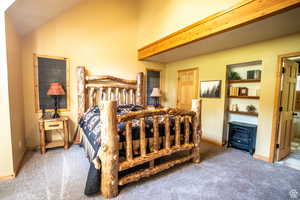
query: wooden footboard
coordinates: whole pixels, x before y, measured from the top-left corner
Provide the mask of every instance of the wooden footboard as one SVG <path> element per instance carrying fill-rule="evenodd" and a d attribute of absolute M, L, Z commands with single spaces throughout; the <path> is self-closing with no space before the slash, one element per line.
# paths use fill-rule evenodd
<path fill-rule="evenodd" d="M 117 101 L 105 101 L 100 105 L 101 113 L 101 146 L 100 150 L 101 170 L 101 190 L 103 197 L 110 198 L 117 196 L 118 192 L 118 185 L 123 185 L 152 175 L 169 168 L 177 164 L 185 162 L 192 159 L 196 163 L 200 162 L 200 152 L 201 122 L 200 115 L 201 100 L 193 100 L 192 105 L 192 111 L 188 111 L 172 108 L 157 109 L 132 112 L 119 116 L 116 115 Z M 126 139 L 125 144 L 126 158 L 123 162 L 119 160 L 119 137 L 117 131 L 117 124 L 121 122 L 126 123 L 125 136 Z M 139 148 L 140 152 L 138 156 L 134 158 L 133 151 L 132 126 L 132 120 L 139 120 L 140 134 L 139 132 L 140 143 Z M 145 127 L 145 119 L 150 117 L 153 119 L 153 147 L 151 151 L 147 150 L 147 143 Z M 182 151 L 189 151 L 188 155 L 177 159 L 165 162 L 156 166 L 154 160 Z M 127 175 L 119 179 L 119 172 L 143 164 L 149 162 L 149 168 L 138 171 Z M 164 117 L 164 136 L 162 148 L 159 144 L 159 124 L 158 117 Z M 175 118 L 175 134 L 174 141 L 171 141 L 170 118 Z M 181 123 L 184 123 L 184 133 L 181 133 Z"/>

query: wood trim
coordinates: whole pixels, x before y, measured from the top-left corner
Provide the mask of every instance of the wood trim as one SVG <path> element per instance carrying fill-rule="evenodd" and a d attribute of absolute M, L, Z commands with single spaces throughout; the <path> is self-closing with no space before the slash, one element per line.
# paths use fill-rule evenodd
<path fill-rule="evenodd" d="M 271 164 L 272 160 L 271 162 L 270 158 L 257 154 L 255 154 L 254 153 L 253 158 L 267 162 L 270 162 Z"/>
<path fill-rule="evenodd" d="M 231 7 L 203 19 L 193 24 L 173 33 L 139 49 L 138 52 L 138 60 L 144 60 L 147 58 L 158 54 L 190 43 L 199 40 L 206 38 L 213 35 L 217 34 L 240 27 L 240 26 L 254 22 L 287 10 L 296 7 L 300 6 L 300 0 L 246 0 L 239 2 Z"/>
<path fill-rule="evenodd" d="M 295 52 L 291 53 L 279 55 L 278 54 L 277 61 L 277 65 L 275 82 L 275 86 L 274 103 L 274 109 L 272 121 L 272 130 L 271 141 L 269 157 L 270 162 L 274 162 L 275 161 L 276 153 L 276 146 L 278 138 L 278 129 L 280 117 L 279 107 L 280 107 L 281 79 L 282 75 L 281 66 L 284 59 L 285 58 L 291 57 L 300 56 L 300 52 Z"/>
<path fill-rule="evenodd" d="M 234 98 L 247 99 L 258 99 L 261 97 L 257 96 L 230 96 L 227 98 Z"/>
<path fill-rule="evenodd" d="M 33 82 L 34 87 L 35 105 L 35 112 L 37 113 L 41 113 L 42 111 L 43 110 L 39 109 L 39 94 L 38 85 L 37 64 L 38 66 L 37 59 L 39 57 L 47 58 L 51 59 L 64 60 L 66 61 L 66 81 L 67 99 L 67 108 L 65 109 L 57 109 L 61 112 L 69 112 L 70 110 L 70 64 L 71 60 L 68 58 L 56 56 L 52 56 L 37 54 L 34 53 L 33 56 L 33 62 L 34 80 L 34 84 Z M 53 111 L 53 109 L 46 109 L 46 112 Z"/>
<path fill-rule="evenodd" d="M 185 69 L 177 70 L 177 72 L 181 72 L 193 70 L 198 70 L 198 67 L 193 67 L 195 68 L 189 68 Z"/>
<path fill-rule="evenodd" d="M 4 181 L 14 179 L 15 177 L 15 176 L 13 173 L 12 175 L 4 176 L 0 177 L 0 181 Z"/>
<path fill-rule="evenodd" d="M 262 81 L 258 79 L 244 79 L 242 80 L 229 80 L 228 82 L 229 84 L 242 83 L 258 83 Z"/>
<path fill-rule="evenodd" d="M 258 113 L 257 112 L 253 112 L 241 111 L 233 111 L 229 110 L 226 112 L 234 114 L 246 115 L 251 116 L 258 116 Z"/>
<path fill-rule="evenodd" d="M 201 140 L 201 141 L 212 144 L 218 146 L 222 147 L 223 145 L 224 147 L 224 144 L 219 142 L 220 141 L 217 141 L 213 139 L 207 137 L 203 137 L 202 135 Z"/>

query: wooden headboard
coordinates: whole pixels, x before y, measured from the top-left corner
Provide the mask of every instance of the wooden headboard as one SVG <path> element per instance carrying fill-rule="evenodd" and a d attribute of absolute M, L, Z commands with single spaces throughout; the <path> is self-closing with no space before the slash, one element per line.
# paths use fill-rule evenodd
<path fill-rule="evenodd" d="M 78 80 L 77 84 L 78 100 L 78 119 L 81 117 L 88 107 L 95 105 L 99 105 L 102 101 L 109 100 L 115 100 L 119 104 L 129 104 L 144 105 L 144 89 L 143 82 L 144 76 L 143 72 L 137 73 L 136 80 L 128 80 L 112 76 L 106 75 L 95 75 L 87 76 L 87 72 L 83 66 L 79 66 L 77 69 L 77 74 Z"/>

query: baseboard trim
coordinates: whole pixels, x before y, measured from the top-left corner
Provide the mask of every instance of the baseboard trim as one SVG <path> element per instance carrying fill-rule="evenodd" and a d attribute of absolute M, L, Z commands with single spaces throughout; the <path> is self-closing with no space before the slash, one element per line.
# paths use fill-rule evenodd
<path fill-rule="evenodd" d="M 270 162 L 270 159 L 269 158 L 258 154 L 254 154 L 253 157 L 253 158 L 267 162 Z"/>
<path fill-rule="evenodd" d="M 201 137 L 201 140 L 208 143 L 218 146 L 222 147 L 223 145 L 224 147 L 224 144 L 219 142 L 219 141 L 214 140 L 206 137 Z"/>
<path fill-rule="evenodd" d="M 13 173 L 12 175 L 4 176 L 0 177 L 0 181 L 10 180 L 15 178 L 15 176 Z"/>

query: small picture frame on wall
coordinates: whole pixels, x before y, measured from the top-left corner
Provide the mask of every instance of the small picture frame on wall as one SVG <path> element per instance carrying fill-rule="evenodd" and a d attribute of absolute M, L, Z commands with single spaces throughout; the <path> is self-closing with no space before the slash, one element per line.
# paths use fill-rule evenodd
<path fill-rule="evenodd" d="M 221 96 L 221 80 L 212 80 L 210 81 L 200 81 L 200 97 L 203 98 L 220 98 Z"/>

